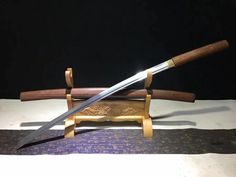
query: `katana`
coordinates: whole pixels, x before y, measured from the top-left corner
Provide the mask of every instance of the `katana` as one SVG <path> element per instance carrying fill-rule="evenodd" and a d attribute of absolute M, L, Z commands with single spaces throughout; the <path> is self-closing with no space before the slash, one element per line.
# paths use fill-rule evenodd
<path fill-rule="evenodd" d="M 92 97 L 83 102 L 79 105 L 74 107 L 66 112 L 60 115 L 51 121 L 28 135 L 22 139 L 18 142 L 17 147 L 18 149 L 23 146 L 30 142 L 35 138 L 42 134 L 44 132 L 52 127 L 57 123 L 64 120 L 69 117 L 76 113 L 81 111 L 92 104 L 105 98 L 131 85 L 146 78 L 148 72 L 151 72 L 153 75 L 161 72 L 170 68 L 179 66 L 186 63 L 206 56 L 223 50 L 229 47 L 229 43 L 225 40 L 217 42 L 202 47 L 185 53 L 172 58 L 162 63 L 148 69 L 140 72 L 131 77 L 120 82 Z"/>

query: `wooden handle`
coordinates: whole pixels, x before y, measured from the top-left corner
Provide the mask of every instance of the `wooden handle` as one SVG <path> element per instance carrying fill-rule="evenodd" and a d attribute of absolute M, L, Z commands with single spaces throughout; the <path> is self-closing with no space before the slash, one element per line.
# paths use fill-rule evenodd
<path fill-rule="evenodd" d="M 175 66 L 179 66 L 186 63 L 203 57 L 219 52 L 228 48 L 229 46 L 228 42 L 225 40 L 221 40 L 223 41 L 216 42 L 202 47 L 185 53 L 177 56 L 173 58 L 172 59 L 173 62 Z"/>
<path fill-rule="evenodd" d="M 33 91 L 21 92 L 20 97 L 21 101 L 41 100 L 44 99 L 65 99 L 66 97 L 66 89 L 51 89 L 49 90 L 39 90 Z M 163 99 L 181 101 L 190 102 L 194 102 L 195 100 L 195 94 L 186 92 L 173 91 L 167 90 L 159 90 L 153 89 L 152 92 L 152 98 L 155 99 Z M 146 89 L 140 89 L 138 90 L 134 89 L 131 89 L 127 90 L 123 90 L 116 93 L 107 98 L 110 99 L 142 99 L 146 97 L 147 91 Z M 72 88 L 71 93 L 71 94 L 73 98 L 82 99 L 86 99 L 91 97 L 105 90 L 107 88 Z"/>

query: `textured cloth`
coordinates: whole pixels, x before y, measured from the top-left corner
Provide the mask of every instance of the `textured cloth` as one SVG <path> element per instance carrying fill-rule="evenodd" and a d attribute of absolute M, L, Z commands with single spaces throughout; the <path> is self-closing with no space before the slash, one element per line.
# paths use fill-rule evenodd
<path fill-rule="evenodd" d="M 17 141 L 33 131 L 29 130 L 0 130 L 0 154 L 17 154 L 21 155 L 56 154 L 94 153 L 123 154 L 190 154 L 213 153 L 236 153 L 236 129 L 228 130 L 210 130 L 188 129 L 158 130 L 154 130 L 154 135 L 152 139 L 147 139 L 143 137 L 141 130 L 129 129 L 91 129 L 89 130 L 81 130 L 77 132 L 75 138 L 65 139 L 63 135 L 64 131 L 60 130 L 51 130 L 46 132 L 35 140 L 34 142 L 18 150 L 15 148 Z"/>

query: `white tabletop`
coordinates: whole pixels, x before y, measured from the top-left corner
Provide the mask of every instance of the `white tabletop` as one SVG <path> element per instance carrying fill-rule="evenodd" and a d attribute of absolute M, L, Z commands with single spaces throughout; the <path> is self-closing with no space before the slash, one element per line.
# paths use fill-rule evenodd
<path fill-rule="evenodd" d="M 236 177 L 236 154 L 211 154 L 188 155 L 184 154 L 170 154 L 142 155 L 112 155 L 94 154 L 46 155 L 29 156 L 25 155 L 18 156 L 14 155 L 0 155 L 0 160 L 1 174 L 6 174 L 2 176 L 17 176 L 21 175 L 28 176 L 50 176 L 68 176 L 78 174 L 78 175 L 109 176 L 172 176 L 185 177 L 183 176 L 194 177 L 198 176 L 205 177 Z M 186 128 L 209 129 L 236 129 L 236 100 L 198 100 L 194 103 L 187 103 L 172 101 L 156 100 L 152 100 L 151 109 L 151 115 L 157 118 L 153 120 L 153 127 L 156 129 L 179 129 Z M 49 121 L 57 116 L 67 110 L 66 104 L 65 100 L 51 100 L 24 102 L 17 100 L 0 99 L 0 129 L 36 129 L 40 126 L 36 123 Z M 112 124 L 111 128 L 139 128 L 138 126 L 126 125 L 117 125 Z M 88 124 L 80 128 L 102 128 Z M 63 129 L 63 125 L 57 125 L 53 129 Z M 32 126 L 21 126 L 23 125 L 31 122 Z"/>
<path fill-rule="evenodd" d="M 153 129 L 172 129 L 187 128 L 210 129 L 232 129 L 236 128 L 236 100 L 219 100 L 215 101 L 211 100 L 198 100 L 194 103 L 179 102 L 175 101 L 157 100 L 152 100 L 151 105 L 150 113 L 153 118 Z M 38 101 L 20 102 L 20 100 L 14 100 L 0 99 L 0 129 L 36 129 L 40 127 L 36 122 L 47 122 L 51 120 L 67 110 L 66 100 L 44 100 Z M 135 126 L 128 126 L 125 124 L 112 124 L 110 128 L 119 128 L 123 129 L 125 128 L 130 129 L 132 128 L 137 129 L 141 127 Z M 92 124 L 87 125 L 80 128 L 101 128 L 101 126 L 98 127 L 90 126 Z M 54 127 L 54 129 L 64 129 L 63 124 Z M 33 126 L 23 126 L 26 124 L 31 122 Z"/>

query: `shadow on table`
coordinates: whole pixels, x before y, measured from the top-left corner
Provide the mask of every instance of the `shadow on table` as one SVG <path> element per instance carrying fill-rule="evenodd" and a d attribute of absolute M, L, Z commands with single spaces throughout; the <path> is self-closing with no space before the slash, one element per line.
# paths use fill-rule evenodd
<path fill-rule="evenodd" d="M 231 147 L 227 149 L 231 149 L 236 145 L 232 143 L 236 141 L 232 140 L 229 141 L 218 139 L 218 135 L 213 135 L 210 138 L 206 136 L 206 140 L 204 139 L 205 135 L 203 130 L 185 129 L 187 130 L 173 130 L 174 133 L 171 134 L 171 130 L 168 131 L 169 140 L 173 135 L 174 139 L 178 134 L 182 133 L 180 137 L 187 137 L 186 142 L 189 140 L 194 141 L 186 145 L 187 146 L 198 144 L 202 142 L 204 148 L 208 147 L 208 144 L 211 143 L 210 147 L 211 146 L 217 149 L 211 152 L 222 152 L 218 149 L 222 149 L 223 146 Z M 226 111 L 230 110 L 230 108 L 223 106 L 217 107 L 194 110 L 180 111 L 175 111 L 171 113 L 155 117 L 153 117 L 154 121 L 153 120 L 153 125 L 175 125 L 179 126 L 186 125 L 196 126 L 196 122 L 182 120 L 176 121 L 156 121 L 159 119 L 177 116 L 186 115 L 195 115 Z M 84 126 L 88 126 L 92 127 L 93 126 L 100 129 L 83 129 L 77 130 L 76 135 L 97 131 L 103 130 L 112 126 L 119 126 L 123 127 L 128 126 L 135 126 L 140 127 L 140 124 L 133 122 L 83 122 L 79 125 Z M 64 139 L 64 135 L 62 134 L 54 137 L 49 137 L 45 139 L 30 143 L 19 149 L 24 149 L 24 148 L 51 142 Z M 48 122 L 27 122 L 20 125 L 23 126 L 37 126 L 46 124 Z M 153 142 L 157 141 L 160 146 L 160 142 L 156 140 L 161 134 L 160 130 L 158 130 L 158 136 L 154 138 Z M 182 152 L 187 153 L 191 152 L 184 149 L 178 151 Z M 191 153 L 195 153 L 196 149 L 192 149 Z M 204 135 L 200 136 L 198 131 Z M 196 143 L 195 141 L 196 137 L 198 138 Z M 59 125 L 63 125 L 62 121 Z M 220 133 L 220 131 L 216 131 L 216 133 Z M 226 134 L 229 132 L 224 132 L 222 133 Z M 146 140 L 141 139 L 144 141 L 147 143 Z M 167 130 L 161 130 L 164 132 Z M 183 139 L 182 143 L 185 142 Z M 179 145 L 178 147 L 183 147 Z M 209 152 L 205 150 L 204 152 Z M 168 144 L 164 145 L 167 146 Z M 165 137 L 166 136 L 160 136 Z"/>
<path fill-rule="evenodd" d="M 172 117 L 187 115 L 198 115 L 217 112 L 229 111 L 230 109 L 229 107 L 223 106 L 218 106 L 220 107 L 215 107 L 200 109 L 189 110 L 179 111 L 175 111 L 170 113 L 152 117 L 153 121 L 153 125 L 174 126 L 183 126 L 185 125 L 196 126 L 196 122 L 184 120 L 174 121 L 155 121 L 157 120 Z M 108 121 L 104 122 L 82 122 L 80 123 L 80 127 L 86 126 L 93 127 L 105 128 L 112 127 L 128 127 L 130 126 L 137 127 L 135 126 L 140 127 L 140 126 L 141 125 L 136 122 L 111 122 Z M 49 122 L 24 122 L 19 126 L 23 127 L 36 126 L 42 126 L 48 123 Z M 62 121 L 56 124 L 57 125 L 64 125 L 64 122 Z"/>
<path fill-rule="evenodd" d="M 218 106 L 220 107 L 215 107 L 199 109 L 189 110 L 180 111 L 176 111 L 166 114 L 153 117 L 151 118 L 154 119 L 159 119 L 173 117 L 187 115 L 198 115 L 210 113 L 219 112 L 227 111 L 232 110 L 229 107 L 225 106 Z"/>

